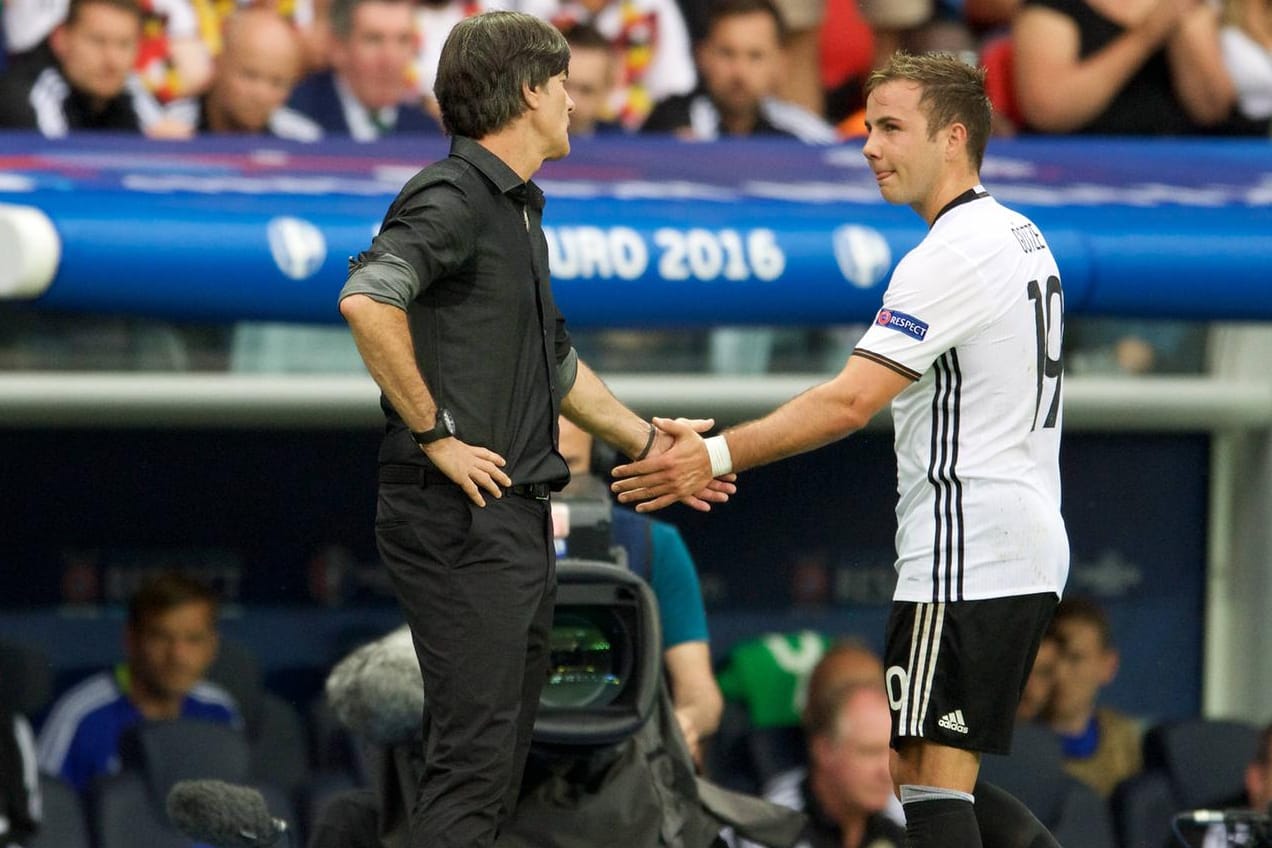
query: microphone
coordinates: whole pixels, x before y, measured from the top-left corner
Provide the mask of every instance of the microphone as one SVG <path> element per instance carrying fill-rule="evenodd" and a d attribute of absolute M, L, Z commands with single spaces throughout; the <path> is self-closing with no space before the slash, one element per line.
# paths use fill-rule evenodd
<path fill-rule="evenodd" d="M 271 816 L 261 793 L 256 789 L 229 784 L 221 780 L 182 780 L 173 786 L 166 799 L 166 807 L 169 818 L 176 828 L 189 838 L 221 848 L 256 848 L 273 845 L 288 829 L 286 822 Z"/>
<path fill-rule="evenodd" d="M 338 720 L 353 733 L 374 744 L 393 745 L 413 740 L 421 731 L 425 696 L 420 670 L 409 628 L 402 626 L 383 637 L 356 650 L 337 663 L 326 680 L 325 689 L 328 702 Z"/>

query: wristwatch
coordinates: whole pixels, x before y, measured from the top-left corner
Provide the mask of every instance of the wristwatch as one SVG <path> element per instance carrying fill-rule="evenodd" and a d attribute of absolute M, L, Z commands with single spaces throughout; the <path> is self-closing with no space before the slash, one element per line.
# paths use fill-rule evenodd
<path fill-rule="evenodd" d="M 435 415 L 435 424 L 430 430 L 422 431 L 412 431 L 411 436 L 420 447 L 446 437 L 456 436 L 457 431 L 453 415 L 447 408 L 437 407 Z"/>

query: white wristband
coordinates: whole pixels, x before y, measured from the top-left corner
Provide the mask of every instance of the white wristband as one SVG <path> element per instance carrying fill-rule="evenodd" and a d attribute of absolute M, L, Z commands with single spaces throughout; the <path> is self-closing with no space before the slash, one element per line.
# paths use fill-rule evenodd
<path fill-rule="evenodd" d="M 710 458 L 712 477 L 718 477 L 731 473 L 733 469 L 732 459 L 729 447 L 724 435 L 716 435 L 703 440 Z"/>

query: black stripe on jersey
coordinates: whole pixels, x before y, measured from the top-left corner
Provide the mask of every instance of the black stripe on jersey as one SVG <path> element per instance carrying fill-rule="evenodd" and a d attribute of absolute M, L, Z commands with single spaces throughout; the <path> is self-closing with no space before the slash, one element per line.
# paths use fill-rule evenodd
<path fill-rule="evenodd" d="M 948 475 L 954 490 L 954 514 L 956 533 L 955 544 L 951 554 L 957 557 L 954 583 L 956 587 L 956 595 L 951 600 L 963 600 L 965 561 L 965 542 L 963 502 L 963 487 L 957 470 L 960 446 L 962 374 L 956 348 L 950 350 L 949 356 L 954 378 L 952 424 L 952 435 Z M 947 599 L 949 595 L 949 586 L 947 586 Z"/>
<path fill-rule="evenodd" d="M 918 372 L 879 354 L 858 347 L 852 351 L 852 355 L 857 355 L 883 366 L 913 381 L 918 381 L 923 376 Z"/>
<path fill-rule="evenodd" d="M 934 532 L 932 573 L 934 602 L 945 600 L 963 600 L 964 545 L 962 485 L 957 473 L 959 430 L 961 422 L 961 391 L 962 377 L 956 350 L 951 350 L 934 363 L 935 380 L 934 385 L 928 479 L 933 488 Z"/>

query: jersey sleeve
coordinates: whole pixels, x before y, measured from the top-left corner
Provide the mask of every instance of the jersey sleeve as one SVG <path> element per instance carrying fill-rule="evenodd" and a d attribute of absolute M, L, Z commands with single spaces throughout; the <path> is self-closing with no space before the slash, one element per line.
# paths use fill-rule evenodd
<path fill-rule="evenodd" d="M 659 602 L 664 650 L 690 641 L 707 641 L 708 635 L 705 610 L 698 578 L 688 549 L 678 530 L 672 525 L 659 521 L 652 521 L 652 587 Z"/>
<path fill-rule="evenodd" d="M 876 317 L 857 345 L 854 353 L 881 364 L 915 381 L 919 380 L 937 358 L 981 329 L 989 319 L 983 286 L 973 265 L 955 249 L 938 245 L 931 249 L 918 249 L 905 257 L 897 267 Z"/>

